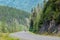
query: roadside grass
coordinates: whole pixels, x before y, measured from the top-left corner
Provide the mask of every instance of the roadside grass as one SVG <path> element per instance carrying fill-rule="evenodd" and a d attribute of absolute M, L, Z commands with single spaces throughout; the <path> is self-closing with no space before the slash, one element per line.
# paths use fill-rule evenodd
<path fill-rule="evenodd" d="M 0 33 L 0 40 L 18 40 L 20 39 L 16 38 L 9 37 L 9 33 Z"/>
<path fill-rule="evenodd" d="M 49 36 L 56 37 L 60 37 L 60 33 L 48 33 L 46 32 L 41 34 L 37 33 L 28 32 L 34 35 L 43 36 Z"/>
<path fill-rule="evenodd" d="M 42 35 L 47 36 L 51 36 L 54 37 L 52 36 L 59 37 L 60 37 L 60 33 L 47 33 L 47 32 L 43 34 L 39 34 Z"/>

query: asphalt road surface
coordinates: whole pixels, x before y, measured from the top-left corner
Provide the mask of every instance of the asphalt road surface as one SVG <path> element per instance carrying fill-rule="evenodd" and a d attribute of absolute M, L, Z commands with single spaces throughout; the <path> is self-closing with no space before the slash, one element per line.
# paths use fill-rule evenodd
<path fill-rule="evenodd" d="M 21 40 L 60 40 L 60 37 L 54 37 L 48 36 L 36 35 L 29 32 L 22 31 L 22 32 L 11 33 L 9 36 L 11 37 L 15 37 L 20 39 Z"/>

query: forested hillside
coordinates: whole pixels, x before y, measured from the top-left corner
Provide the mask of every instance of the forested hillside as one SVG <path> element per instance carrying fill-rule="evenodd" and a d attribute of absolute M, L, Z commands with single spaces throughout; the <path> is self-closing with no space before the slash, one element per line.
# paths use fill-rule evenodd
<path fill-rule="evenodd" d="M 23 28 L 21 28 L 23 24 L 24 25 L 26 26 L 27 22 L 26 23 L 26 18 L 29 18 L 29 14 L 31 14 L 22 10 L 10 7 L 6 6 L 0 6 L 0 32 L 12 32 L 19 31 Z"/>
<path fill-rule="evenodd" d="M 48 0 L 48 1 L 44 0 L 44 7 L 42 8 L 40 7 L 39 9 L 37 5 L 38 12 L 37 12 L 36 8 L 33 10 L 34 12 L 32 12 L 32 16 L 31 16 L 31 22 L 30 22 L 30 31 L 32 31 L 32 32 L 45 33 L 46 31 L 47 33 L 58 33 L 60 31 L 60 0 Z M 40 10 L 39 10 L 40 9 Z M 39 14 L 39 15 L 38 15 Z"/>

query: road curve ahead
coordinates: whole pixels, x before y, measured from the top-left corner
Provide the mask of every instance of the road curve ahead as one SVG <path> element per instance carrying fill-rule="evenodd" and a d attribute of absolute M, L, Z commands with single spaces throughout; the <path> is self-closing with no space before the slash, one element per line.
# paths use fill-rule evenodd
<path fill-rule="evenodd" d="M 12 33 L 8 36 L 13 37 L 15 37 L 20 39 L 21 40 L 60 40 L 60 37 L 57 37 L 45 36 L 36 35 L 29 32 L 25 32 L 24 31 L 20 32 Z"/>

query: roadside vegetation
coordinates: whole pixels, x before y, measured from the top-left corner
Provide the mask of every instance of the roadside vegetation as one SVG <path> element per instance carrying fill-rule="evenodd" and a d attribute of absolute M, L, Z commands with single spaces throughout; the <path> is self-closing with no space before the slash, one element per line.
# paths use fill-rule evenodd
<path fill-rule="evenodd" d="M 45 0 L 44 0 L 42 8 L 41 5 L 38 4 L 37 7 L 33 8 L 32 11 L 30 23 L 30 28 L 28 29 L 32 32 L 39 34 L 51 35 L 55 35 L 58 36 L 56 35 L 60 36 L 59 32 L 60 34 L 60 0 L 47 0 L 49 1 Z"/>
<path fill-rule="evenodd" d="M 18 40 L 20 39 L 16 38 L 9 37 L 9 33 L 0 33 L 0 40 Z"/>

